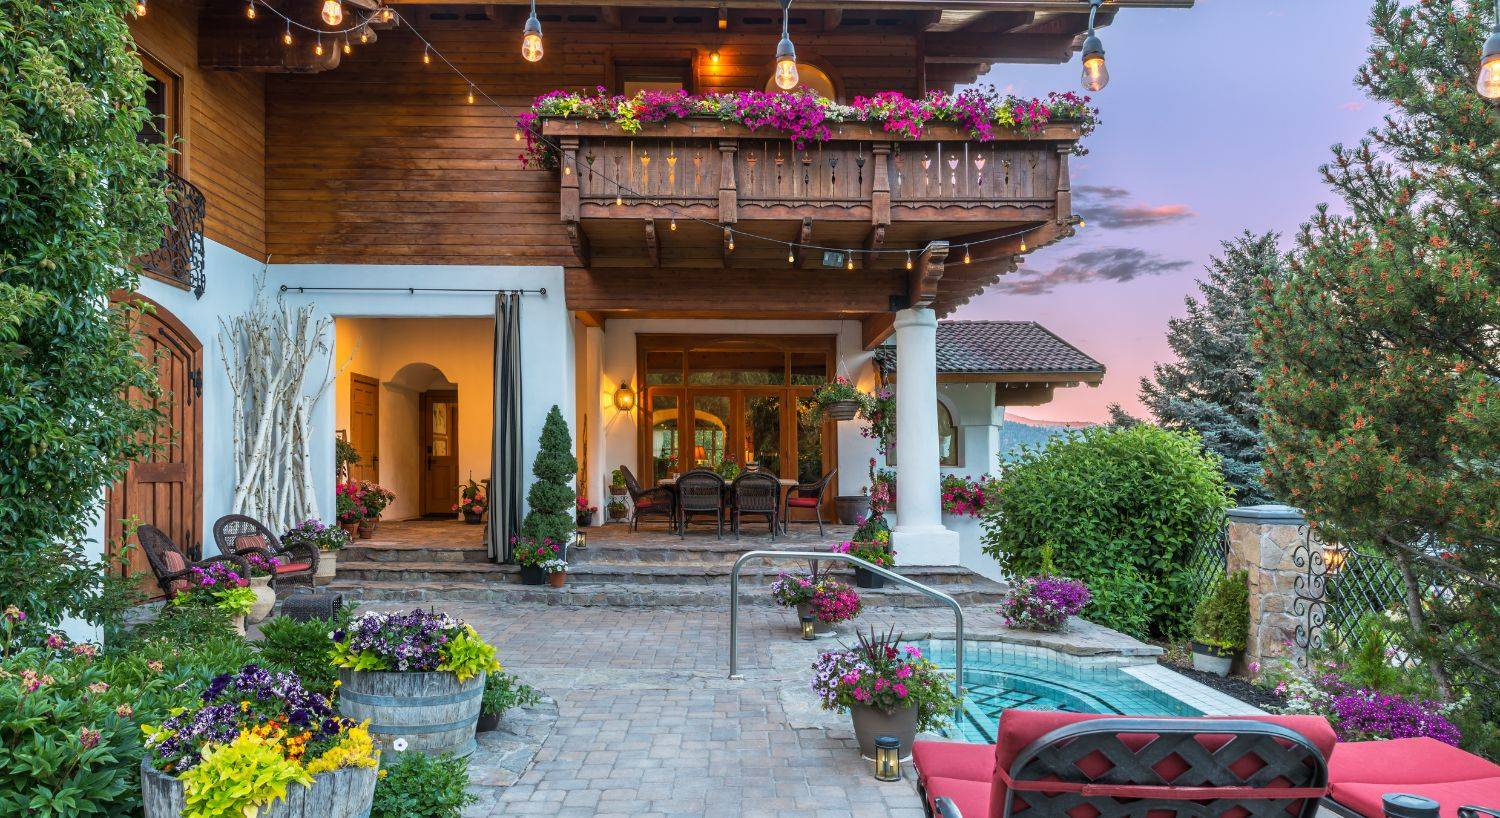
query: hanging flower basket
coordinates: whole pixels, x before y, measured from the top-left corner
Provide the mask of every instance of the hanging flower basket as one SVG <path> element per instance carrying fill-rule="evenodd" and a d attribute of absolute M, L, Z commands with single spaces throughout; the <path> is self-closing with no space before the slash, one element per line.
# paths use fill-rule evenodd
<path fill-rule="evenodd" d="M 858 402 L 850 400 L 832 402 L 824 406 L 824 413 L 829 417 L 837 421 L 847 421 L 852 420 L 857 416 L 859 409 Z"/>

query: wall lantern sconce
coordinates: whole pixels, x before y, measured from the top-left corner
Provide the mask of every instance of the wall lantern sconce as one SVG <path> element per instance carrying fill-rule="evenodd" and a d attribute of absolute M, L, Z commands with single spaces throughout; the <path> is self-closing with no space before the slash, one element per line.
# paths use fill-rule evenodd
<path fill-rule="evenodd" d="M 901 780 L 900 757 L 900 741 L 896 736 L 882 735 L 876 737 L 875 742 L 876 749 L 875 770 L 875 779 L 882 781 L 896 781 Z"/>
<path fill-rule="evenodd" d="M 628 412 L 634 409 L 636 402 L 636 392 L 626 383 L 622 382 L 619 388 L 613 393 L 613 403 L 616 409 L 623 412 Z"/>

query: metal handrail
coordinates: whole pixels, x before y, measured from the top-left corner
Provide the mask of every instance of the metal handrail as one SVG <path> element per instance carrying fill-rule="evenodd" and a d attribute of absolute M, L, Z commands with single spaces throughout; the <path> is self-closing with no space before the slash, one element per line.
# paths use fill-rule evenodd
<path fill-rule="evenodd" d="M 766 551 L 758 550 L 745 553 L 736 560 L 731 573 L 731 596 L 729 654 L 729 679 L 743 679 L 738 670 L 739 575 L 744 563 L 752 559 L 806 559 L 815 563 L 821 560 L 832 560 L 845 562 L 917 591 L 925 596 L 942 602 L 952 608 L 955 617 L 954 664 L 954 691 L 961 704 L 963 691 L 964 621 L 961 606 L 952 596 L 904 576 L 848 554 L 831 552 Z"/>

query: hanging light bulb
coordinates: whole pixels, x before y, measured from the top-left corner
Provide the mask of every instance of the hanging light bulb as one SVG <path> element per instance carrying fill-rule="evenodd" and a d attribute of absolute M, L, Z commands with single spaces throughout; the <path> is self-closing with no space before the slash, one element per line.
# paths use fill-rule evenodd
<path fill-rule="evenodd" d="M 1086 227 L 1086 221 L 1080 216 L 1077 226 L 1080 228 Z"/>
<path fill-rule="evenodd" d="M 136 16 L 141 17 L 146 15 L 148 10 L 146 2 L 143 0 L 139 0 L 135 5 L 135 10 Z"/>
<path fill-rule="evenodd" d="M 677 231 L 677 223 L 675 217 L 670 220 L 669 227 L 671 231 Z"/>
<path fill-rule="evenodd" d="M 322 56 L 324 53 L 324 48 L 321 42 L 321 36 L 319 35 L 313 49 L 315 56 Z"/>
<path fill-rule="evenodd" d="M 795 263 L 795 257 L 793 249 L 789 244 L 789 249 L 787 259 L 788 263 Z"/>
<path fill-rule="evenodd" d="M 1496 24 L 1484 45 L 1480 62 L 1480 68 L 1475 88 L 1481 96 L 1491 100 L 1500 99 L 1500 4 L 1497 4 L 1496 15 Z"/>
<path fill-rule="evenodd" d="M 777 46 L 775 56 L 774 81 L 778 88 L 789 91 L 797 87 L 800 80 L 797 67 L 797 60 L 794 46 L 789 36 L 788 28 L 790 0 L 781 0 L 783 16 L 783 25 L 782 36 Z"/>
<path fill-rule="evenodd" d="M 735 249 L 734 236 L 733 231 L 728 228 L 725 228 L 726 246 L 727 250 L 731 252 Z"/>
<path fill-rule="evenodd" d="M 293 45 L 293 38 L 290 26 L 290 22 L 288 22 L 286 28 L 284 35 L 282 39 L 284 45 L 289 46 Z"/>
<path fill-rule="evenodd" d="M 247 4 L 246 13 L 247 19 L 253 20 L 256 19 L 256 15 L 255 0 L 251 0 Z"/>
<path fill-rule="evenodd" d="M 424 64 L 431 64 L 431 57 L 430 46 L 424 46 L 423 61 Z"/>
<path fill-rule="evenodd" d="M 346 37 L 342 43 L 342 49 L 343 53 L 347 55 L 352 53 L 352 46 Z"/>
<path fill-rule="evenodd" d="M 468 90 L 467 97 L 467 102 L 472 105 L 475 101 L 475 96 L 474 89 L 473 85 L 470 85 Z"/>
<path fill-rule="evenodd" d="M 1023 237 L 1020 242 L 1019 251 L 1023 253 L 1027 252 L 1028 248 L 1025 238 Z"/>
<path fill-rule="evenodd" d="M 324 0 L 321 10 L 321 17 L 324 22 L 331 26 L 336 26 L 342 23 L 344 16 L 344 12 L 341 0 Z"/>
<path fill-rule="evenodd" d="M 529 62 L 538 62 L 543 58 L 544 50 L 543 46 L 541 25 L 537 16 L 535 2 L 533 0 L 529 16 L 525 23 L 523 31 L 522 52 L 523 58 Z"/>
<path fill-rule="evenodd" d="M 1101 41 L 1095 33 L 1095 16 L 1104 0 L 1091 0 L 1088 34 L 1083 46 L 1083 65 L 1081 81 L 1084 88 L 1091 92 L 1098 92 L 1107 86 L 1110 79 L 1105 60 L 1105 53 Z"/>
<path fill-rule="evenodd" d="M 851 250 L 846 257 L 846 269 L 851 271 L 855 269 L 854 254 Z"/>
<path fill-rule="evenodd" d="M 971 260 L 970 251 L 968 245 L 965 245 L 964 249 L 963 264 L 969 264 Z"/>
<path fill-rule="evenodd" d="M 615 200 L 615 204 L 618 208 L 623 205 L 623 200 L 621 195 L 617 191 L 617 195 Z"/>
<path fill-rule="evenodd" d="M 908 271 L 913 269 L 913 261 L 912 254 L 909 250 L 906 257 L 905 267 Z"/>
<path fill-rule="evenodd" d="M 360 29 L 359 38 L 361 43 L 366 45 L 369 41 L 370 33 L 368 26 Z"/>

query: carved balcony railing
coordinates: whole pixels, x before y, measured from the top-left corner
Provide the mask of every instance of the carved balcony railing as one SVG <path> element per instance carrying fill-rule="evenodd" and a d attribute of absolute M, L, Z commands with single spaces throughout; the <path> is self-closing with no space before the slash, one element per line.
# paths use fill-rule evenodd
<path fill-rule="evenodd" d="M 206 203 L 203 193 L 193 184 L 170 170 L 164 170 L 169 214 L 169 222 L 164 231 L 162 242 L 157 248 L 138 260 L 143 272 L 191 290 L 200 300 L 205 290 L 203 229 Z"/>
<path fill-rule="evenodd" d="M 560 146 L 561 215 L 583 263 L 667 265 L 666 227 L 655 222 L 694 221 L 696 230 L 677 233 L 671 241 L 704 243 L 719 238 L 704 222 L 782 238 L 859 249 L 920 249 L 935 240 L 953 240 L 1027 225 L 1062 224 L 1072 217 L 1068 159 L 1081 133 L 1078 125 L 1057 122 L 1034 134 L 997 129 L 994 140 L 978 141 L 956 128 L 932 127 L 919 139 L 902 138 L 864 124 L 834 125 L 832 139 L 799 149 L 784 134 L 706 119 L 644 125 L 639 133 L 627 134 L 611 123 L 551 117 L 543 122 L 543 133 Z M 684 263 L 705 257 L 702 248 L 674 254 Z M 625 222 L 645 223 L 646 240 Z"/>

